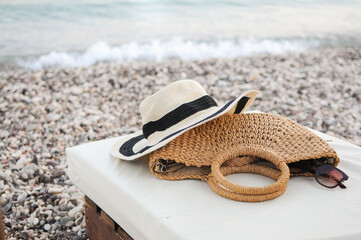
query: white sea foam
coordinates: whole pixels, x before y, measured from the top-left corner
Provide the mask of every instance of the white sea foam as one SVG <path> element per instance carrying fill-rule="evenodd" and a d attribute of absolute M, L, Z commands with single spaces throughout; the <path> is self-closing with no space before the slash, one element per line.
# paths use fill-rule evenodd
<path fill-rule="evenodd" d="M 88 66 L 100 61 L 115 61 L 119 62 L 137 60 L 152 60 L 161 61 L 165 59 L 174 58 L 189 60 L 243 56 L 261 53 L 280 54 L 286 52 L 302 51 L 312 46 L 318 45 L 317 41 L 292 40 L 278 39 L 247 39 L 229 40 L 207 41 L 199 41 L 185 40 L 181 38 L 175 38 L 165 41 L 156 40 L 146 43 L 142 43 L 132 42 L 117 46 L 112 46 L 105 42 L 98 42 L 88 48 L 83 53 L 75 52 L 53 52 L 31 59 L 22 59 L 17 62 L 22 67 L 33 69 L 39 69 L 50 66 L 67 67 Z"/>

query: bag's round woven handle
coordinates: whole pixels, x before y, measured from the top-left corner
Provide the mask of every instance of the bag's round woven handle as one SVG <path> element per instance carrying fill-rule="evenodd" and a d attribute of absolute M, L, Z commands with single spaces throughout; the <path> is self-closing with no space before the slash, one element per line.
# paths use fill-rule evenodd
<path fill-rule="evenodd" d="M 286 189 L 287 185 L 274 192 L 266 194 L 244 194 L 236 192 L 231 191 L 219 185 L 216 179 L 212 175 L 208 177 L 207 181 L 212 190 L 216 193 L 222 196 L 233 200 L 251 202 L 256 202 L 269 200 L 277 197 L 284 193 Z M 280 176 L 280 172 L 274 169 L 262 166 L 259 166 L 251 164 L 240 167 L 233 167 L 231 172 L 228 172 L 228 174 L 245 172 L 250 173 L 262 174 L 263 175 L 271 178 L 277 181 L 279 176 Z"/>
<path fill-rule="evenodd" d="M 223 155 L 224 157 L 214 161 L 211 166 L 212 172 L 208 178 L 207 181 L 213 191 L 224 197 L 240 201 L 247 201 L 252 202 L 269 200 L 279 196 L 286 190 L 287 184 L 290 176 L 290 172 L 288 167 L 281 157 L 274 153 L 266 151 L 263 149 L 258 150 L 246 148 L 239 151 L 246 155 L 248 154 L 262 158 L 272 162 L 279 168 L 280 172 L 272 168 L 254 164 L 249 164 L 239 167 L 223 168 L 221 172 L 221 167 L 223 163 L 234 157 L 227 156 Z M 276 180 L 276 182 L 270 185 L 262 187 L 248 187 L 239 185 L 232 182 L 225 178 L 224 175 L 228 175 L 234 173 L 241 173 L 243 172 L 260 174 Z"/>

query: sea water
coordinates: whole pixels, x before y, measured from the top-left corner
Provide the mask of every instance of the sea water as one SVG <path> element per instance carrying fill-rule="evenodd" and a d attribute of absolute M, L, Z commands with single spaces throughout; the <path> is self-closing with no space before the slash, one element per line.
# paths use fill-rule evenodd
<path fill-rule="evenodd" d="M 233 57 L 262 53 L 280 54 L 286 52 L 301 51 L 320 46 L 361 46 L 361 1 L 305 0 L 270 0 L 254 1 L 210 0 L 206 1 L 196 0 L 136 0 L 84 0 L 80 1 L 70 0 L 55 1 L 49 0 L 1 0 L 0 5 L 0 68 L 15 66 L 36 69 L 52 66 L 68 67 L 75 66 L 87 66 L 100 61 L 113 61 L 152 60 L 161 61 L 168 58 L 197 59 Z"/>

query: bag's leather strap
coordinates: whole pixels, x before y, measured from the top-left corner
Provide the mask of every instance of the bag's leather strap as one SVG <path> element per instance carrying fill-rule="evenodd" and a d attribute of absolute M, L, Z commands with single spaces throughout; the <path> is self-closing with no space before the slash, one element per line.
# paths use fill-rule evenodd
<path fill-rule="evenodd" d="M 221 169 L 222 164 L 231 159 L 226 157 L 215 160 L 212 164 L 212 172 L 207 179 L 207 181 L 213 191 L 222 196 L 233 200 L 253 202 L 269 200 L 281 195 L 286 189 L 290 174 L 289 168 L 288 167 L 281 157 L 273 153 L 262 150 L 255 152 L 260 153 L 255 155 L 254 149 L 249 153 L 255 156 L 260 157 L 272 162 L 278 167 L 280 171 L 269 167 L 255 164 L 247 164 L 243 166 L 227 168 L 223 166 Z M 232 182 L 225 178 L 224 176 L 234 173 L 243 173 L 243 172 L 260 174 L 274 179 L 276 182 L 270 185 L 262 187 L 248 187 L 239 185 Z M 244 154 L 251 149 L 242 149 Z"/>

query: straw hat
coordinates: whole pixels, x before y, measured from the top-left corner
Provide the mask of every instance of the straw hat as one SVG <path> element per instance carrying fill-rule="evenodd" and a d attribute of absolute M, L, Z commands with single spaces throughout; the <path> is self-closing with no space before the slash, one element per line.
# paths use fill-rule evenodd
<path fill-rule="evenodd" d="M 140 105 L 140 111 L 142 118 L 142 130 L 123 137 L 112 146 L 111 153 L 112 156 L 123 160 L 134 160 L 143 156 L 163 146 L 186 131 L 196 127 L 225 114 L 236 114 L 243 113 L 253 101 L 259 92 L 254 90 L 249 91 L 238 97 L 229 101 L 224 106 L 219 106 L 213 98 L 209 96 L 202 86 L 194 80 L 182 80 L 171 83 L 154 94 L 144 99 Z"/>

